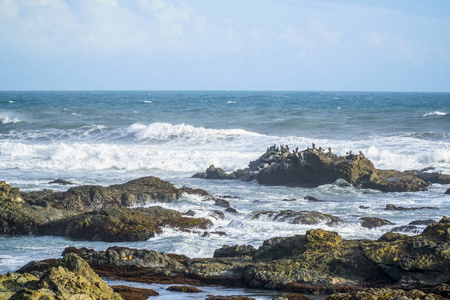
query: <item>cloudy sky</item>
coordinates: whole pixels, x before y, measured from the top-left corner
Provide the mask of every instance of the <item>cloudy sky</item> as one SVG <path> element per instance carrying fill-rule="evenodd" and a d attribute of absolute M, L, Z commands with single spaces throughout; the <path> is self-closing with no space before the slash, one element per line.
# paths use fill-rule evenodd
<path fill-rule="evenodd" d="M 437 91 L 450 92 L 450 1 L 446 0 L 321 0 L 315 1 L 295 0 L 44 0 L 0 0 L 0 90 L 294 90 Z"/>

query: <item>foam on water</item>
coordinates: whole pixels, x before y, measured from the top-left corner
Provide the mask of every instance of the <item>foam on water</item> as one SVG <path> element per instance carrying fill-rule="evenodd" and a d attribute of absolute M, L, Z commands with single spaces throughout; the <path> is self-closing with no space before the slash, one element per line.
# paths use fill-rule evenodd
<path fill-rule="evenodd" d="M 430 112 L 423 115 L 423 117 L 434 116 L 444 116 L 448 114 L 445 112 L 437 111 L 433 111 L 435 112 Z"/>

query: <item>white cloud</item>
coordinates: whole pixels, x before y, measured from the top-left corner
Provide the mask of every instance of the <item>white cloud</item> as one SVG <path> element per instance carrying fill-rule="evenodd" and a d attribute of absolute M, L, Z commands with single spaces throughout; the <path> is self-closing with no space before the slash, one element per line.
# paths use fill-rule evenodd
<path fill-rule="evenodd" d="M 79 0 L 75 2 L 66 2 L 62 0 L 0 0 L 0 26 L 9 30 L 0 30 L 0 43 L 8 45 L 14 44 L 16 50 L 53 55 L 79 54 L 112 55 L 140 55 L 158 57 L 162 56 L 193 57 L 200 58 L 207 54 L 220 55 L 239 54 L 254 55 L 263 51 L 267 44 L 285 41 L 304 56 L 314 50 L 339 43 L 343 34 L 337 30 L 332 30 L 316 20 L 311 20 L 302 28 L 295 26 L 289 26 L 277 31 L 258 26 L 243 26 L 234 22 L 220 23 L 208 19 L 192 7 L 183 3 L 176 4 L 163 0 L 136 0 L 127 2 L 112 0 Z"/>

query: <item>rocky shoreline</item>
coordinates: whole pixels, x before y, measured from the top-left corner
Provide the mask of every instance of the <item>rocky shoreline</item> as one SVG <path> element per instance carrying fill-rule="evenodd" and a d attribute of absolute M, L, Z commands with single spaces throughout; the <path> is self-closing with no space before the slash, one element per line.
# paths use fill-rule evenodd
<path fill-rule="evenodd" d="M 428 226 L 421 235 L 409 236 L 389 232 L 376 240 L 343 240 L 337 233 L 320 229 L 308 231 L 305 235 L 268 239 L 257 249 L 246 245 L 225 246 L 215 251 L 214 258 L 192 259 L 182 255 L 168 254 L 151 250 L 142 250 L 120 247 L 111 247 L 104 251 L 95 251 L 91 249 L 69 247 L 64 250 L 62 259 L 31 262 L 16 272 L 0 275 L 0 297 L 7 299 L 66 299 L 75 295 L 81 299 L 122 299 L 115 291 L 123 292 L 124 299 L 131 299 L 130 290 L 124 287 L 111 288 L 99 277 L 146 283 L 177 284 L 172 290 L 182 292 L 196 292 L 192 288 L 178 286 L 193 285 L 198 286 L 213 285 L 256 288 L 277 290 L 301 297 L 288 299 L 309 299 L 303 294 L 323 294 L 326 299 L 448 299 L 450 295 L 450 219 L 444 218 L 438 223 Z M 157 294 L 135 289 L 133 293 L 144 293 L 146 297 Z"/>
<path fill-rule="evenodd" d="M 309 299 L 304 294 L 322 294 L 328 299 L 450 299 L 450 219 L 443 217 L 440 221 L 420 220 L 394 228 L 376 240 L 344 240 L 336 232 L 319 229 L 308 230 L 306 234 L 287 237 L 273 237 L 267 240 L 257 249 L 249 245 L 224 246 L 215 250 L 213 258 L 195 258 L 150 250 L 110 246 L 106 251 L 69 247 L 62 254 L 63 258 L 31 262 L 16 272 L 0 275 L 0 299 L 144 299 L 156 295 L 153 291 L 123 287 L 108 287 L 101 277 L 135 282 L 183 285 L 171 289 L 180 292 L 195 291 L 184 285 L 202 286 L 211 285 L 265 289 L 280 291 L 280 299 Z M 232 214 L 238 213 L 226 199 L 211 195 L 204 190 L 185 187 L 177 188 L 171 183 L 151 176 L 105 187 L 92 185 L 71 187 L 65 193 L 50 190 L 24 192 L 0 181 L 0 235 L 52 235 L 78 240 L 112 242 L 147 241 L 167 227 L 204 236 L 226 233 L 208 231 L 213 225 L 213 221 L 223 218 L 225 213 Z M 378 170 L 363 154 L 340 156 L 315 148 L 290 152 L 288 147 L 270 147 L 264 155 L 249 164 L 249 168 L 228 174 L 219 168 L 209 167 L 205 173 L 195 174 L 197 178 L 255 180 L 262 184 L 314 187 L 325 184 L 349 185 L 389 192 L 424 191 L 432 183 L 450 184 L 450 175 L 423 171 Z M 247 215 L 248 219 L 266 219 L 294 224 L 326 224 L 330 226 L 346 221 L 336 216 L 316 211 L 270 210 L 257 210 Z M 211 212 L 212 219 L 194 217 L 196 212 L 181 212 L 155 205 L 159 203 L 172 203 L 181 198 L 183 194 L 194 194 L 214 203 L 218 209 Z M 356 216 L 361 227 L 370 228 L 395 224 L 379 218 Z M 407 207 L 388 204 L 386 210 L 408 211 L 440 208 L 427 206 Z M 319 202 L 325 201 L 306 195 L 306 201 Z M 421 234 L 415 225 L 427 225 Z M 417 233 L 413 236 L 401 234 L 402 232 Z"/>

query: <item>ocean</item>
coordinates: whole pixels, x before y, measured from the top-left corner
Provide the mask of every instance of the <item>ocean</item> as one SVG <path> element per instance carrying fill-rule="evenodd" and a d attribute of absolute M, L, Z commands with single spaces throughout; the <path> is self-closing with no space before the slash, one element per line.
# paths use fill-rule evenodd
<path fill-rule="evenodd" d="M 215 195 L 224 196 L 240 214 L 225 213 L 225 219 L 217 219 L 211 212 L 220 208 L 198 196 L 183 196 L 178 202 L 158 205 L 180 211 L 194 210 L 197 217 L 209 217 L 215 225 L 210 231 L 223 231 L 227 235 L 202 237 L 198 234 L 167 229 L 161 234 L 145 242 L 119 243 L 114 245 L 151 249 L 197 257 L 211 257 L 215 249 L 223 245 L 250 244 L 257 247 L 267 238 L 303 234 L 311 228 L 322 228 L 338 232 L 344 238 L 377 238 L 394 227 L 404 225 L 414 220 L 438 220 L 443 216 L 450 216 L 450 196 L 443 194 L 449 186 L 434 184 L 425 192 L 403 193 L 384 193 L 333 184 L 312 188 L 265 186 L 253 182 L 195 179 L 190 177 L 213 164 L 228 171 L 246 167 L 248 163 L 263 154 L 270 145 L 281 144 L 302 150 L 313 144 L 339 154 L 363 152 L 379 169 L 416 170 L 434 166 L 434 171 L 450 174 L 450 93 L 329 92 L 187 91 L 1 91 L 0 96 L 0 179 L 24 191 L 48 189 L 63 191 L 71 187 L 48 184 L 59 177 L 77 185 L 94 184 L 107 186 L 150 175 L 170 181 L 178 187 L 185 186 L 204 189 Z M 32 260 L 58 257 L 66 246 L 86 247 L 104 251 L 111 243 L 75 241 L 58 237 L 0 236 L 0 273 L 14 270 Z M 323 212 L 337 216 L 342 220 L 335 226 L 290 224 L 269 219 L 251 219 L 252 213 L 261 210 L 281 211 L 286 209 Z M 365 216 L 384 218 L 396 224 L 371 229 L 361 227 L 359 218 Z M 409 207 L 432 206 L 440 209 L 409 211 L 385 211 L 386 204 Z M 308 194 L 326 202 L 311 202 L 303 199 Z M 293 198 L 297 201 L 282 201 Z"/>

